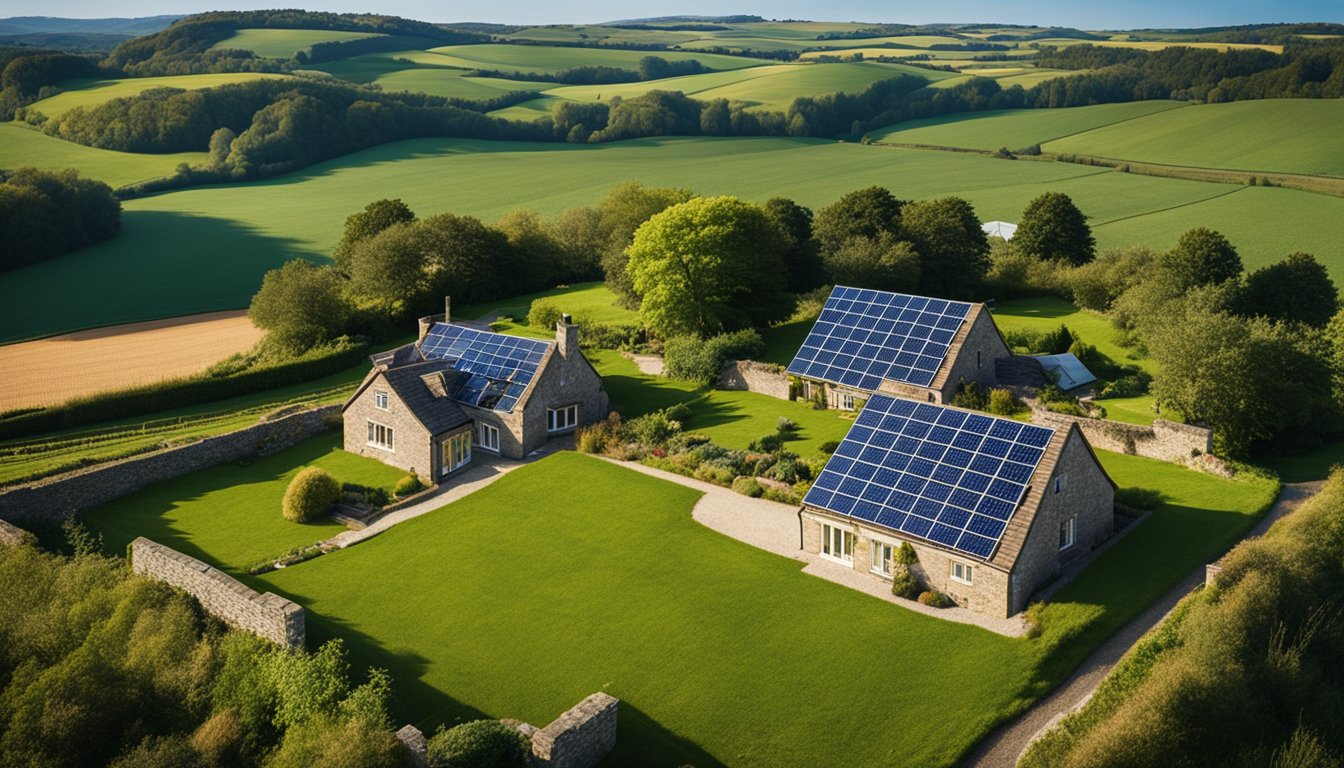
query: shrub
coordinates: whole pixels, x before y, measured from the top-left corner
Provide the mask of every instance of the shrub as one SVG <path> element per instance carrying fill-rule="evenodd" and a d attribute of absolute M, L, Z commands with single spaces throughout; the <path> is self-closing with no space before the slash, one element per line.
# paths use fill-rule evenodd
<path fill-rule="evenodd" d="M 1088 415 L 1079 404 L 1075 402 L 1059 401 L 1051 401 L 1045 403 L 1046 408 L 1053 412 L 1068 415 L 1083 417 Z"/>
<path fill-rule="evenodd" d="M 527 325 L 537 328 L 554 330 L 562 315 L 561 311 L 558 305 L 552 301 L 545 299 L 539 299 L 532 302 L 527 315 Z"/>
<path fill-rule="evenodd" d="M 834 453 L 839 446 L 839 441 L 831 440 L 822 442 L 818 449 L 820 453 L 828 456 Z"/>
<path fill-rule="evenodd" d="M 918 598 L 918 602 L 924 605 L 939 608 L 949 607 L 952 604 L 949 598 L 937 590 L 928 590 L 919 594 Z"/>
<path fill-rule="evenodd" d="M 771 466 L 763 475 L 769 478 L 792 484 L 807 479 L 807 465 L 799 463 L 796 457 L 791 454 L 786 457 L 782 457 Z"/>
<path fill-rule="evenodd" d="M 692 408 L 687 402 L 680 402 L 667 407 L 663 411 L 668 419 L 683 423 L 692 416 Z"/>
<path fill-rule="evenodd" d="M 989 412 L 997 415 L 1010 416 L 1021 410 L 1022 404 L 1010 389 L 1004 388 L 997 388 L 989 392 L 986 408 Z"/>
<path fill-rule="evenodd" d="M 1151 376 L 1144 372 L 1140 372 L 1123 376 L 1102 386 L 1097 395 L 1098 399 L 1113 398 L 1135 397 L 1147 394 L 1151 381 Z"/>
<path fill-rule="evenodd" d="M 773 453 L 782 449 L 784 442 L 783 437 L 778 433 L 772 433 L 763 436 L 747 445 L 749 450 Z"/>
<path fill-rule="evenodd" d="M 893 564 L 892 594 L 906 599 L 915 599 L 920 593 L 920 585 L 908 566 L 903 564 Z"/>
<path fill-rule="evenodd" d="M 623 427 L 620 416 L 617 412 L 611 411 L 605 420 L 581 427 L 576 430 L 576 446 L 580 452 L 597 454 L 606 452 L 610 448 L 619 443 L 623 432 Z"/>
<path fill-rule="evenodd" d="M 1040 338 L 1040 348 L 1032 351 L 1047 354 L 1060 354 L 1068 352 L 1074 341 L 1074 337 L 1065 324 L 1061 324 L 1058 328 L 1045 332 Z"/>
<path fill-rule="evenodd" d="M 725 363 L 731 360 L 750 359 L 762 355 L 766 347 L 759 333 L 752 329 L 746 329 L 701 340 L 694 336 L 681 336 L 668 339 L 665 344 L 665 374 L 671 378 L 708 385 L 717 381 Z"/>
<path fill-rule="evenodd" d="M 331 475 L 319 467 L 307 467 L 300 471 L 291 481 L 285 492 L 282 502 L 282 513 L 286 519 L 296 522 L 305 523 L 316 519 L 328 512 L 341 496 L 341 484 Z"/>
<path fill-rule="evenodd" d="M 766 487 L 764 494 L 764 498 L 771 501 L 786 504 L 797 504 L 799 499 L 791 489 L 782 489 L 771 487 Z"/>
<path fill-rule="evenodd" d="M 776 427 L 776 431 L 782 435 L 792 435 L 798 432 L 800 427 L 795 421 L 785 416 L 781 416 L 777 418 Z"/>
<path fill-rule="evenodd" d="M 743 476 L 739 476 L 732 481 L 732 490 L 738 493 L 754 498 L 758 498 L 764 495 L 765 491 L 758 481 L 753 477 Z"/>
<path fill-rule="evenodd" d="M 1139 487 L 1126 487 L 1115 490 L 1115 502 L 1134 509 L 1145 511 L 1155 510 L 1163 503 L 1164 497 L 1162 493 L 1155 489 Z"/>
<path fill-rule="evenodd" d="M 912 565 L 918 563 L 918 557 L 916 552 L 912 546 L 907 542 L 902 542 L 900 546 L 896 548 L 893 554 L 894 563 L 906 566 Z"/>
<path fill-rule="evenodd" d="M 666 410 L 646 414 L 627 423 L 627 431 L 632 439 L 647 446 L 662 446 L 682 428 L 680 423 L 669 418 Z"/>
<path fill-rule="evenodd" d="M 1080 339 L 1075 338 L 1068 351 L 1080 360 L 1085 365 L 1092 367 L 1097 365 L 1102 361 L 1097 349 L 1094 345 L 1087 344 Z"/>
<path fill-rule="evenodd" d="M 526 768 L 531 750 L 530 742 L 514 727 L 496 720 L 477 720 L 439 731 L 427 743 L 427 759 L 431 768 Z"/>
<path fill-rule="evenodd" d="M 394 488 L 393 494 L 397 497 L 405 497 L 415 493 L 421 490 L 425 487 L 422 481 L 414 471 L 412 471 L 398 481 Z"/>
<path fill-rule="evenodd" d="M 959 384 L 950 402 L 952 406 L 974 410 L 985 410 L 988 406 L 988 394 L 985 388 L 977 382 L 962 380 Z"/>

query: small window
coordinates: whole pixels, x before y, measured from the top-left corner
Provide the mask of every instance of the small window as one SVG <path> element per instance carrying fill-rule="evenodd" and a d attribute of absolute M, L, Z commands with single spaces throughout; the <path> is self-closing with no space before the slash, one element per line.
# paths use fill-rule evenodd
<path fill-rule="evenodd" d="M 1054 479 L 1054 493 L 1059 493 L 1065 488 L 1065 476 L 1061 474 L 1056 476 Z"/>
<path fill-rule="evenodd" d="M 391 427 L 371 421 L 368 421 L 368 435 L 367 440 L 369 445 L 383 450 L 394 451 L 394 432 Z"/>
<path fill-rule="evenodd" d="M 499 431 L 497 427 L 483 423 L 478 424 L 477 439 L 478 446 L 483 449 L 494 452 L 499 452 Z"/>
<path fill-rule="evenodd" d="M 804 380 L 801 384 L 800 394 L 802 399 L 810 401 L 814 396 L 814 385 L 809 381 Z"/>
<path fill-rule="evenodd" d="M 389 403 L 389 397 L 387 392 L 383 391 L 376 391 L 374 397 L 375 403 L 375 407 L 382 410 L 387 410 Z"/>
<path fill-rule="evenodd" d="M 847 530 L 827 524 L 823 524 L 823 536 L 822 553 L 830 558 L 852 564 L 853 552 L 854 534 Z"/>
<path fill-rule="evenodd" d="M 976 354 L 976 361 L 977 369 L 981 369 L 981 351 L 977 349 Z"/>
<path fill-rule="evenodd" d="M 1061 523 L 1059 530 L 1059 550 L 1063 551 L 1073 546 L 1076 538 L 1076 515 Z"/>
<path fill-rule="evenodd" d="M 854 397 L 852 393 L 846 392 L 834 391 L 832 399 L 832 407 L 841 410 L 853 411 L 855 407 Z"/>
<path fill-rule="evenodd" d="M 969 564 L 957 561 L 951 561 L 950 574 L 952 580 L 964 584 L 969 585 L 973 585 L 973 566 Z"/>
<path fill-rule="evenodd" d="M 556 409 L 547 409 L 548 419 L 548 432 L 559 432 L 573 429 L 577 424 L 578 404 L 573 404 Z"/>
<path fill-rule="evenodd" d="M 891 577 L 892 571 L 893 550 L 892 545 L 877 541 L 871 541 L 871 570 L 875 573 Z"/>

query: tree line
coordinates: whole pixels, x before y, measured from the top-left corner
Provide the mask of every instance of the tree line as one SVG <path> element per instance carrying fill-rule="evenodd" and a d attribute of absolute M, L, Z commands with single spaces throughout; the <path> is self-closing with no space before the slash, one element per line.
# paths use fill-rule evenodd
<path fill-rule="evenodd" d="M 707 73 L 717 71 L 702 64 L 699 60 L 693 59 L 670 61 L 660 56 L 645 56 L 638 62 L 636 70 L 602 65 L 587 65 L 572 67 L 552 72 L 535 72 L 490 70 L 486 69 L 471 70 L 466 76 L 490 77 L 514 80 L 542 82 L 556 82 L 570 85 L 615 84 L 645 81 Z"/>
<path fill-rule="evenodd" d="M 119 231 L 121 206 L 109 186 L 99 181 L 83 178 L 74 169 L 52 172 L 29 167 L 12 170 L 0 169 L 0 244 L 0 270 L 6 270 L 48 259 L 113 236 Z"/>
<path fill-rule="evenodd" d="M 98 76 L 100 69 L 92 58 L 80 55 L 18 46 L 0 46 L 0 121 L 11 120 L 18 109 L 43 97 L 45 89 L 58 82 L 73 78 Z"/>

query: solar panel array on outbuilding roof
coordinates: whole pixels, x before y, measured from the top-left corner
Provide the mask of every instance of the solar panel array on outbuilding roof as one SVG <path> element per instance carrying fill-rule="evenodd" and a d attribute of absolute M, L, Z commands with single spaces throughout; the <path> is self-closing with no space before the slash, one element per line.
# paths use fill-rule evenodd
<path fill-rule="evenodd" d="M 837 286 L 832 292 L 807 338 L 787 370 L 790 374 L 874 392 L 883 380 L 889 379 L 919 386 L 931 384 L 948 351 L 949 346 L 971 309 L 972 304 L 894 293 Z"/>
<path fill-rule="evenodd" d="M 465 404 L 505 412 L 511 412 L 536 373 L 549 344 L 542 341 L 500 334 L 444 323 L 436 323 L 426 335 L 420 346 L 421 352 L 426 358 L 448 360 L 456 371 L 469 374 L 453 394 L 455 399 Z"/>
<path fill-rule="evenodd" d="M 1053 429 L 877 394 L 870 399 L 804 499 L 805 504 L 924 539 L 975 557 L 989 560 L 1017 508 L 1054 433 Z"/>
<path fill-rule="evenodd" d="M 1096 381 L 1097 377 L 1072 353 L 1064 353 L 1053 355 L 1040 355 L 1035 358 L 1040 364 L 1045 372 L 1057 378 L 1057 382 L 1061 389 L 1068 391 Z"/>

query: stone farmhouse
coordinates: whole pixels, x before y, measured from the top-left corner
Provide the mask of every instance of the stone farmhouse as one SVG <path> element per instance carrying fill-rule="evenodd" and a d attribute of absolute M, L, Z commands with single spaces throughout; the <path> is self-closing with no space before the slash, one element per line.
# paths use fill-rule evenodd
<path fill-rule="evenodd" d="M 853 411 L 878 389 L 889 394 L 938 404 L 950 401 L 961 381 L 973 381 L 988 387 L 1000 385 L 998 369 L 1015 358 L 985 305 L 840 286 L 834 287 L 817 320 L 786 372 L 799 380 L 798 395 L 806 399 L 823 399 L 830 408 Z"/>
<path fill-rule="evenodd" d="M 344 449 L 419 474 L 427 483 L 436 484 L 469 465 L 479 451 L 520 460 L 554 437 L 572 432 L 576 427 L 606 418 L 610 405 L 600 376 L 579 349 L 579 329 L 566 314 L 557 324 L 555 340 L 545 341 L 501 334 L 450 322 L 445 315 L 421 319 L 418 341 L 374 356 L 372 369 L 343 407 Z"/>
<path fill-rule="evenodd" d="M 1076 423 L 1055 429 L 878 393 L 872 396 L 808 493 L 799 512 L 801 548 L 877 579 L 890 580 L 901 543 L 910 543 L 919 561 L 910 568 L 921 583 L 950 597 L 962 607 L 1000 619 L 1024 611 L 1032 595 L 1055 578 L 1066 563 L 1088 553 L 1113 533 L 1114 486 Z"/>

